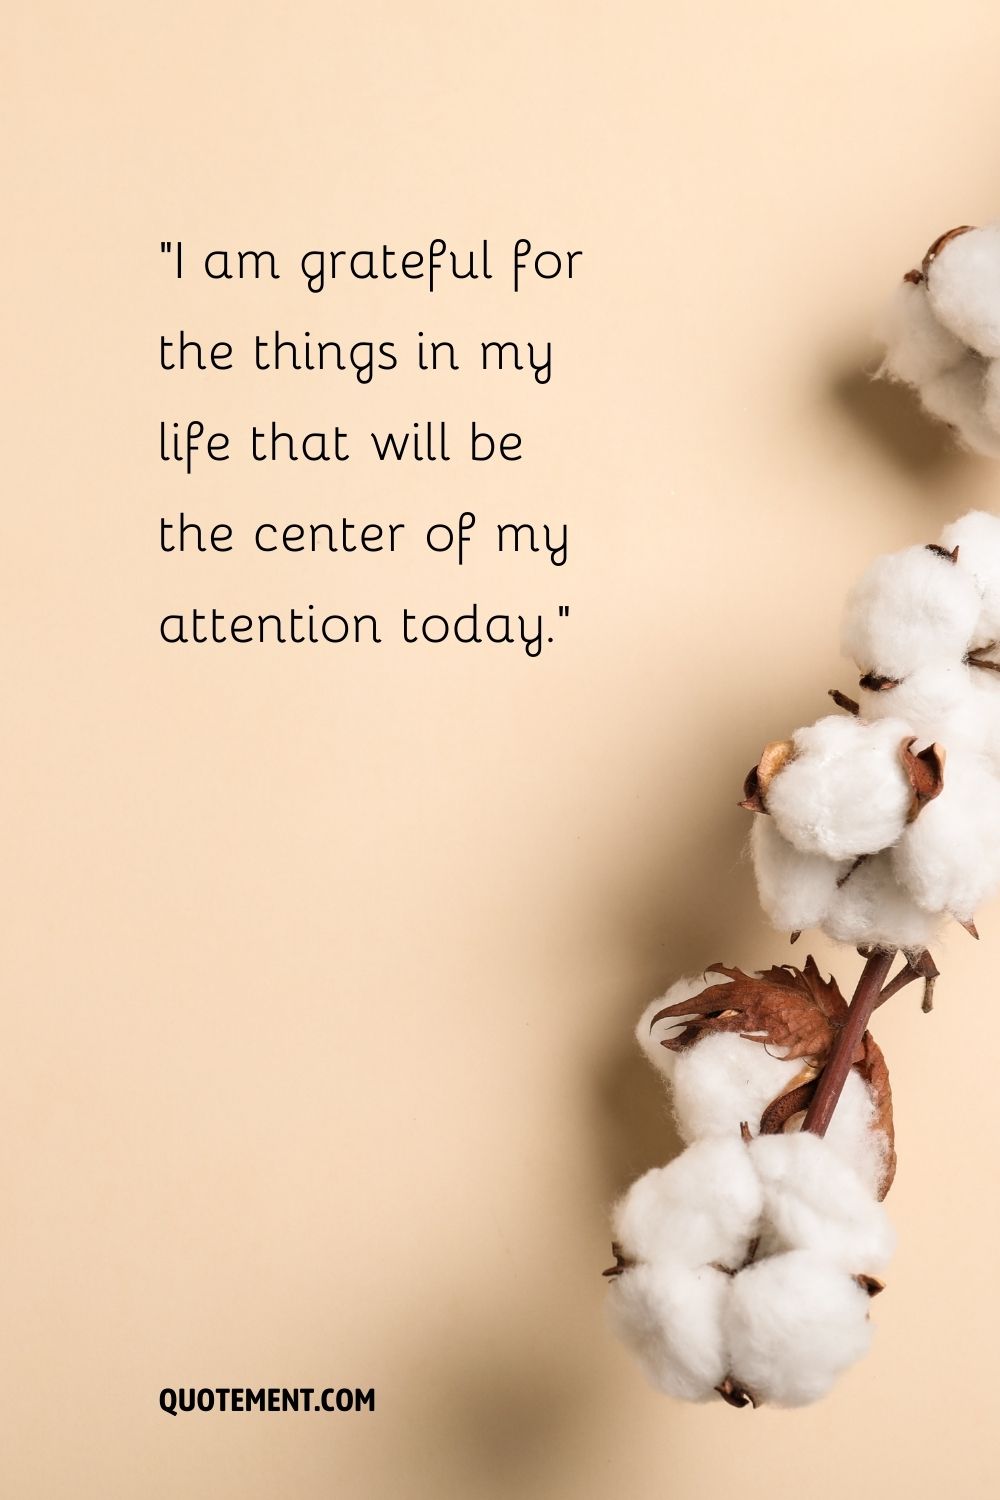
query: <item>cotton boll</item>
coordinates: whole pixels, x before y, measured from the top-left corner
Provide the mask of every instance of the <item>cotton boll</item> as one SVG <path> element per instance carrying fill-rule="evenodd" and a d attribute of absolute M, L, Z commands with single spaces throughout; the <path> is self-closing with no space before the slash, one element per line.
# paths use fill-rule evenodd
<path fill-rule="evenodd" d="M 637 1180 L 615 1206 L 612 1216 L 614 1236 L 627 1260 L 693 1267 L 714 1263 L 733 1268 L 743 1263 L 748 1243 L 756 1233 L 762 1206 L 761 1186 L 739 1133 L 728 1140 L 699 1140 L 666 1166 L 652 1169 Z"/>
<path fill-rule="evenodd" d="M 789 1060 L 776 1056 L 763 1044 L 727 1031 L 708 1035 L 678 1055 L 673 1082 L 674 1110 L 680 1134 L 688 1141 L 712 1137 L 738 1137 L 741 1123 L 746 1122 L 755 1133 L 762 1114 L 770 1102 L 788 1090 L 792 1081 L 802 1070 L 802 1060 Z"/>
<path fill-rule="evenodd" d="M 863 860 L 838 890 L 837 897 L 823 926 L 825 934 L 837 942 L 919 952 L 931 946 L 940 929 L 941 919 L 919 906 L 900 885 L 893 869 L 889 853 L 883 853 Z"/>
<path fill-rule="evenodd" d="M 830 716 L 793 735 L 794 755 L 767 786 L 766 808 L 782 836 L 802 853 L 823 855 L 832 860 L 847 860 L 891 846 L 903 830 L 912 800 L 912 790 L 902 765 L 901 745 L 912 733 L 902 721 L 890 720 L 865 725 L 850 717 Z"/>
<path fill-rule="evenodd" d="M 1000 780 L 991 764 L 980 756 L 957 752 L 948 757 L 943 791 L 922 809 L 919 817 L 907 828 L 891 856 L 893 870 L 900 883 L 919 906 L 930 912 L 948 912 L 961 921 L 971 921 L 978 907 L 1000 887 Z"/>
<path fill-rule="evenodd" d="M 662 1010 L 698 996 L 711 984 L 728 982 L 723 975 L 707 976 L 703 974 L 677 980 L 664 995 L 649 1002 L 636 1025 L 635 1035 L 641 1049 L 652 1065 L 668 1080 L 672 1077 L 677 1054 L 669 1048 L 663 1046 L 661 1042 L 680 1036 L 691 1018 L 667 1019 L 653 1024 L 653 1018 Z"/>
<path fill-rule="evenodd" d="M 876 1100 L 861 1073 L 852 1068 L 847 1077 L 824 1140 L 864 1183 L 871 1196 L 879 1198 L 882 1194 L 890 1148 L 888 1139 L 884 1131 L 875 1127 Z"/>
<path fill-rule="evenodd" d="M 928 548 L 918 546 L 878 558 L 861 577 L 848 595 L 842 625 L 842 646 L 845 654 L 856 662 L 861 673 L 894 680 L 903 680 L 919 667 L 935 662 L 962 660 L 974 636 L 981 608 L 980 596 L 972 579 L 949 559 Z"/>
<path fill-rule="evenodd" d="M 755 817 L 751 828 L 750 845 L 759 899 L 765 913 L 775 928 L 785 932 L 801 931 L 820 925 L 827 913 L 836 893 L 837 882 L 850 867 L 851 860 L 835 862 L 822 855 L 801 853 L 783 838 L 771 816 Z"/>
<path fill-rule="evenodd" d="M 1000 376 L 993 362 L 1000 353 L 1000 225 L 968 232 L 949 240 L 936 254 L 925 277 L 919 281 L 908 279 L 898 288 L 880 333 L 887 350 L 879 373 L 914 386 L 927 412 L 952 427 L 962 442 L 973 451 L 990 456 L 1000 456 Z"/>
<path fill-rule="evenodd" d="M 981 609 L 974 645 L 983 646 L 1000 640 L 1000 517 L 981 511 L 972 511 L 947 526 L 941 535 L 941 545 L 948 551 L 959 548 L 958 566 L 972 577 L 981 598 Z M 1000 365 L 994 365 L 986 385 L 996 385 L 997 419 L 995 425 L 1000 433 L 1000 380 L 995 377 Z"/>
<path fill-rule="evenodd" d="M 938 321 L 969 347 L 990 358 L 1000 356 L 1000 225 L 993 225 L 960 234 L 945 244 L 929 266 L 926 280 L 929 303 Z"/>
<path fill-rule="evenodd" d="M 942 742 L 950 749 L 961 746 L 973 750 L 985 750 L 989 732 L 983 694 L 984 683 L 982 670 L 970 667 L 960 660 L 950 662 L 934 660 L 916 668 L 896 685 L 878 689 L 859 689 L 860 721 L 870 723 L 889 718 L 905 723 L 910 733 L 923 743 Z M 1000 685 L 997 681 L 996 701 L 1000 706 Z"/>
<path fill-rule="evenodd" d="M 725 1376 L 728 1360 L 723 1324 L 731 1293 L 731 1278 L 708 1264 L 692 1271 L 675 1265 L 640 1265 L 614 1278 L 608 1294 L 607 1315 L 614 1334 L 636 1355 L 650 1384 L 669 1396 L 696 1401 L 714 1398 L 715 1388 Z"/>
<path fill-rule="evenodd" d="M 966 352 L 965 345 L 938 321 L 930 305 L 925 284 L 904 281 L 900 285 L 886 315 L 880 334 L 886 353 L 880 374 L 917 386 L 957 364 Z"/>
<path fill-rule="evenodd" d="M 988 457 L 1000 456 L 1000 433 L 991 424 L 987 416 L 986 366 L 980 355 L 968 354 L 959 365 L 927 382 L 919 388 L 923 405 L 930 414 L 954 428 L 961 441 L 971 450 Z"/>
<path fill-rule="evenodd" d="M 806 1405 L 826 1395 L 839 1375 L 867 1352 L 871 1342 L 868 1295 L 848 1273 L 806 1250 L 772 1256 L 747 1266 L 733 1281 L 727 1320 L 732 1377 L 759 1401 L 790 1407 Z"/>
<path fill-rule="evenodd" d="M 764 1219 L 770 1230 L 769 1243 L 781 1250 L 812 1250 L 851 1274 L 880 1272 L 887 1265 L 895 1247 L 895 1235 L 885 1210 L 865 1183 L 828 1142 L 809 1132 L 761 1136 L 750 1143 L 749 1152 L 764 1193 Z"/>

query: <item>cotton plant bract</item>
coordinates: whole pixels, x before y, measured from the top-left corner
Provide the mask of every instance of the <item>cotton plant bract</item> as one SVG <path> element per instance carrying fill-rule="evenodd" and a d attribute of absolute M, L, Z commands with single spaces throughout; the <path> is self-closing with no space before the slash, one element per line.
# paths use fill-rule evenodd
<path fill-rule="evenodd" d="M 879 558 L 847 595 L 840 639 L 859 676 L 852 694 L 830 690 L 838 710 L 767 745 L 747 777 L 740 806 L 753 815 L 750 849 L 761 904 L 772 925 L 795 938 L 810 928 L 857 949 L 866 962 L 850 1003 L 811 959 L 750 974 L 718 963 L 649 1004 L 636 1029 L 640 1046 L 671 1091 L 676 1126 L 687 1147 L 677 1159 L 640 1177 L 613 1208 L 614 1264 L 608 1268 L 610 1322 L 656 1388 L 677 1398 L 800 1407 L 821 1398 L 871 1344 L 870 1305 L 891 1257 L 894 1236 L 882 1205 L 896 1169 L 891 1094 L 885 1059 L 866 1027 L 875 1008 L 913 981 L 922 981 L 928 1010 L 937 973 L 930 946 L 949 922 L 976 936 L 975 913 L 1000 886 L 1000 518 L 976 511 L 948 526 L 937 541 Z M 1000 325 L 989 323 L 991 301 L 966 303 L 942 281 L 939 298 L 954 326 L 1000 355 Z"/>

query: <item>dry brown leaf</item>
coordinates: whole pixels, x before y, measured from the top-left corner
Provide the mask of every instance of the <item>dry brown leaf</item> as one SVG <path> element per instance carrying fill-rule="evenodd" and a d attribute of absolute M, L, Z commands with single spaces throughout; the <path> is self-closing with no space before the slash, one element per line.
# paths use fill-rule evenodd
<path fill-rule="evenodd" d="M 659 1011 L 651 1024 L 674 1017 L 694 1016 L 681 1035 L 662 1044 L 672 1050 L 682 1051 L 704 1035 L 721 1031 L 738 1033 L 750 1039 L 785 1049 L 784 1056 L 825 1058 L 847 1011 L 847 1005 L 834 980 L 824 981 L 811 955 L 801 971 L 792 965 L 776 966 L 756 976 L 721 964 L 711 964 L 705 973 L 725 975 L 725 981 L 707 987 L 700 995 Z"/>

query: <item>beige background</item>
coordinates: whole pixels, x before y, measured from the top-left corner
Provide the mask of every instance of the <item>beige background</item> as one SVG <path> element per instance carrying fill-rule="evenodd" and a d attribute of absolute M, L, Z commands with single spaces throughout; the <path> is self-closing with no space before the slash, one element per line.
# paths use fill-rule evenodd
<path fill-rule="evenodd" d="M 995 1116 L 997 909 L 982 914 L 980 948 L 955 935 L 931 1020 L 909 992 L 878 1019 L 896 1090 L 901 1166 L 890 1204 L 902 1239 L 872 1356 L 822 1406 L 798 1414 L 685 1408 L 654 1396 L 601 1324 L 607 1205 L 631 1176 L 675 1149 L 660 1094 L 629 1045 L 637 1010 L 679 973 L 720 957 L 749 965 L 788 956 L 755 908 L 736 788 L 762 742 L 824 711 L 826 687 L 852 680 L 836 651 L 838 602 L 871 553 L 929 537 L 965 507 L 995 503 L 998 468 L 959 454 L 898 393 L 868 384 L 872 326 L 885 293 L 940 229 L 997 215 L 1000 12 L 992 3 L 801 4 L 182 4 L 11 7 L 16 66 L 7 86 L 6 521 L 7 879 L 3 1048 L 4 1490 L 20 1500 L 611 1497 L 980 1495 L 995 1481 Z M 160 613 L 199 602 L 232 610 L 315 600 L 464 605 L 470 599 L 572 610 L 540 662 L 502 651 L 168 650 L 155 639 Z M 155 460 L 158 418 L 191 415 L 232 427 L 257 413 L 309 425 L 479 415 L 524 431 L 526 460 L 514 470 L 294 472 L 235 464 L 185 480 Z M 419 244 L 434 236 L 584 249 L 579 280 L 510 298 L 502 284 L 436 293 L 398 285 L 309 299 L 291 279 L 273 288 L 172 282 L 157 246 Z M 571 522 L 571 563 L 481 557 L 460 575 L 446 559 L 166 558 L 156 552 L 157 516 L 182 504 L 200 516 L 422 519 L 464 508 Z M 333 336 L 552 337 L 557 365 L 550 387 L 461 376 L 436 386 L 400 374 L 361 392 L 342 379 L 157 374 L 156 336 L 172 326 L 238 341 L 272 323 Z M 376 1415 L 164 1417 L 156 1407 L 163 1384 L 375 1384 Z M 810 944 L 849 983 L 858 960 Z"/>

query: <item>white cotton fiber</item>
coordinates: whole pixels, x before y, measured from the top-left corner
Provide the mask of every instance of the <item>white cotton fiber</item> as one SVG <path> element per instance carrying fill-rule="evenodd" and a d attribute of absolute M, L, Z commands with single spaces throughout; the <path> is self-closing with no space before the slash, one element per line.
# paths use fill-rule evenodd
<path fill-rule="evenodd" d="M 972 667 L 971 669 L 977 692 L 981 734 L 977 743 L 970 738 L 967 744 L 956 738 L 956 747 L 977 751 L 985 755 L 995 770 L 1000 770 L 1000 672 L 988 668 Z M 1000 653 L 991 653 L 987 660 L 1000 661 Z"/>
<path fill-rule="evenodd" d="M 1000 456 L 1000 224 L 943 237 L 926 259 L 923 277 L 908 277 L 896 292 L 880 332 L 886 351 L 879 373 L 908 383 L 916 389 L 927 412 L 950 426 L 968 449 L 991 457 Z M 883 676 L 903 675 L 883 670 Z M 862 670 L 881 670 L 871 664 Z"/>
<path fill-rule="evenodd" d="M 737 1033 L 722 1032 L 706 1036 L 678 1056 L 673 1081 L 673 1102 L 678 1128 L 683 1138 L 689 1141 L 710 1137 L 738 1138 L 742 1121 L 756 1134 L 762 1113 L 773 1100 L 787 1091 L 804 1066 L 801 1060 L 784 1060 L 763 1044 L 746 1038 Z"/>
<path fill-rule="evenodd" d="M 692 1270 L 673 1265 L 640 1265 L 613 1279 L 609 1289 L 607 1316 L 613 1332 L 637 1357 L 650 1384 L 667 1395 L 694 1401 L 716 1399 L 715 1388 L 725 1376 L 729 1357 L 722 1325 L 731 1294 L 732 1280 L 728 1275 L 708 1265 Z"/>
<path fill-rule="evenodd" d="M 949 747 L 965 747 L 973 750 L 986 749 L 988 725 L 984 717 L 983 672 L 958 659 L 951 661 L 934 660 L 917 667 L 897 685 L 881 689 L 859 688 L 858 699 L 862 723 L 871 723 L 888 718 L 904 723 L 922 745 L 940 741 Z M 1000 705 L 1000 681 L 996 682 L 996 700 Z"/>
<path fill-rule="evenodd" d="M 838 1376 L 867 1352 L 871 1341 L 868 1295 L 849 1274 L 810 1252 L 798 1250 L 770 1257 L 748 1266 L 733 1282 L 727 1320 L 732 1376 L 758 1400 L 782 1406 L 802 1406 L 825 1396 Z"/>
<path fill-rule="evenodd" d="M 926 281 L 929 302 L 938 321 L 970 348 L 989 358 L 1000 357 L 1000 224 L 963 232 L 945 244 L 928 268 Z"/>
<path fill-rule="evenodd" d="M 893 869 L 890 854 L 886 852 L 864 860 L 842 884 L 822 929 L 832 940 L 857 946 L 866 945 L 916 952 L 931 946 L 940 929 L 940 919 L 919 906 L 900 885 Z"/>
<path fill-rule="evenodd" d="M 847 598 L 842 625 L 842 646 L 845 654 L 856 662 L 861 673 L 896 680 L 904 679 L 917 668 L 935 661 L 961 661 L 973 639 L 981 608 L 980 595 L 971 577 L 949 559 L 928 548 L 917 546 L 876 559 L 855 585 Z"/>
<path fill-rule="evenodd" d="M 878 1197 L 882 1192 L 889 1152 L 889 1141 L 884 1131 L 874 1127 L 876 1111 L 874 1097 L 863 1077 L 855 1068 L 848 1075 L 824 1139 L 826 1143 L 861 1179 L 872 1197 Z"/>
<path fill-rule="evenodd" d="M 653 1025 L 653 1018 L 659 1011 L 700 995 L 707 988 L 717 983 L 729 983 L 723 975 L 703 975 L 682 978 L 675 982 L 664 995 L 650 1002 L 643 1011 L 635 1030 L 635 1035 L 641 1049 L 652 1065 L 668 1080 L 672 1077 L 677 1054 L 669 1048 L 663 1046 L 662 1041 L 679 1037 L 691 1018 L 685 1017 L 660 1021 Z"/>
<path fill-rule="evenodd" d="M 981 511 L 972 511 L 946 527 L 941 535 L 941 545 L 948 551 L 958 547 L 958 566 L 972 577 L 981 598 L 981 608 L 974 645 L 981 647 L 1000 641 L 1000 517 Z M 1000 382 L 998 382 L 998 417 L 1000 417 Z"/>
<path fill-rule="evenodd" d="M 962 342 L 938 321 L 930 305 L 925 284 L 904 281 L 900 285 L 888 310 L 879 337 L 887 349 L 880 373 L 913 385 L 919 385 L 957 364 L 966 352 Z"/>
<path fill-rule="evenodd" d="M 822 854 L 833 860 L 848 860 L 889 847 L 902 833 L 912 801 L 912 791 L 902 764 L 901 745 L 910 733 L 907 724 L 892 719 L 865 725 L 850 716 L 829 716 L 793 735 L 794 754 L 767 788 L 766 807 L 782 836 L 802 853 Z"/>
<path fill-rule="evenodd" d="M 979 355 L 972 353 L 952 369 L 923 384 L 920 388 L 921 401 L 929 413 L 952 427 L 965 445 L 973 451 L 989 457 L 1000 456 L 1000 433 L 993 428 L 987 416 L 986 364 Z"/>
<path fill-rule="evenodd" d="M 753 820 L 750 836 L 750 848 L 761 906 L 774 928 L 784 932 L 802 931 L 821 925 L 836 894 L 837 882 L 850 867 L 852 860 L 832 861 L 823 855 L 801 853 L 784 839 L 772 817 L 760 815 Z"/>
<path fill-rule="evenodd" d="M 949 756 L 941 796 L 926 805 L 891 853 L 892 868 L 900 884 L 919 906 L 930 912 L 947 912 L 964 922 L 972 919 L 978 907 L 1000 887 L 1000 782 L 992 765 L 985 758 L 958 750 Z"/>
<path fill-rule="evenodd" d="M 831 1145 L 812 1133 L 795 1132 L 757 1137 L 748 1148 L 762 1186 L 768 1250 L 812 1250 L 850 1274 L 877 1273 L 887 1266 L 895 1246 L 895 1235 L 885 1210 L 866 1184 Z"/>
<path fill-rule="evenodd" d="M 667 1166 L 653 1169 L 634 1182 L 612 1212 L 614 1236 L 628 1260 L 695 1267 L 713 1262 L 732 1268 L 742 1264 L 748 1243 L 757 1231 L 762 1202 L 761 1188 L 746 1147 L 737 1132 L 732 1138 L 697 1141 Z"/>
<path fill-rule="evenodd" d="M 612 1213 L 618 1268 L 610 1278 L 608 1316 L 613 1331 L 638 1358 L 651 1384 L 668 1395 L 699 1401 L 712 1398 L 718 1388 L 743 1389 L 757 1403 L 799 1406 L 823 1396 L 839 1374 L 866 1351 L 871 1336 L 867 1318 L 870 1287 L 863 1282 L 883 1270 L 893 1251 L 894 1234 L 873 1188 L 853 1170 L 840 1143 L 793 1131 L 744 1141 L 739 1134 L 698 1141 L 667 1166 L 648 1172 L 631 1186 Z M 853 1072 L 840 1102 L 845 1139 L 871 1123 L 871 1095 Z M 867 1100 L 852 1097 L 859 1086 Z"/>

